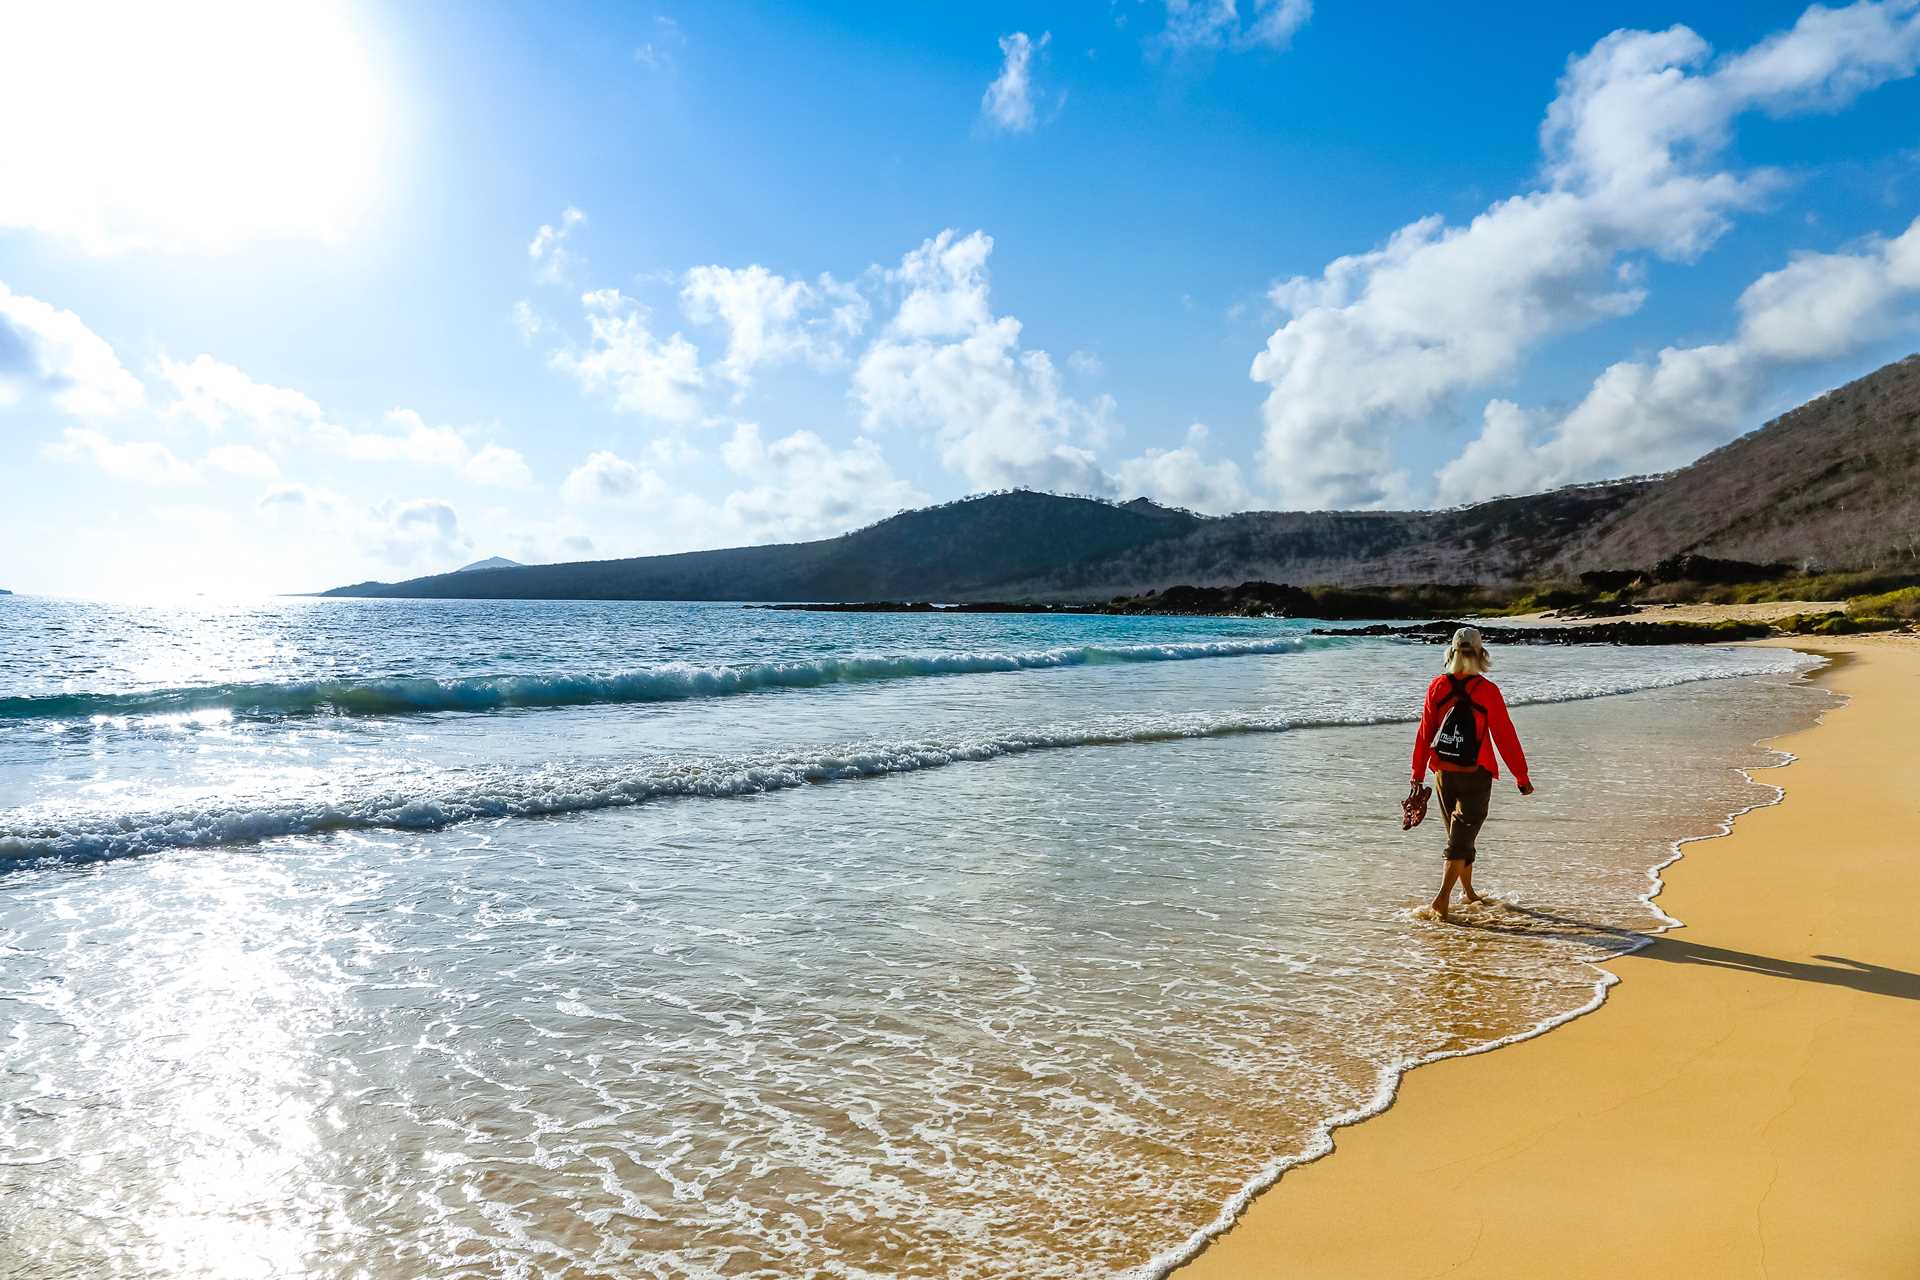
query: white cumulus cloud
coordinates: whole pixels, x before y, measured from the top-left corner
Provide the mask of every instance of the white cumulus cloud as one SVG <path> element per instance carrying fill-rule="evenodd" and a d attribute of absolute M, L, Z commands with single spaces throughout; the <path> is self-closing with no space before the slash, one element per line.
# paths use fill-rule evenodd
<path fill-rule="evenodd" d="M 194 422 L 215 435 L 247 434 L 273 452 L 309 446 L 357 462 L 441 467 L 476 483 L 500 487 L 524 487 L 533 481 L 524 459 L 516 450 L 492 443 L 475 449 L 460 429 L 427 423 L 418 412 L 400 407 L 387 412 L 382 428 L 362 430 L 330 420 L 318 403 L 304 393 L 258 381 L 238 368 L 204 353 L 185 363 L 162 357 L 159 378 L 176 397 L 162 411 L 170 420 Z M 240 474 L 277 475 L 279 465 L 258 447 L 234 444 L 209 452 L 208 461 L 221 469 Z"/>
<path fill-rule="evenodd" d="M 927 496 L 893 473 L 875 441 L 859 436 L 846 449 L 835 449 L 814 432 L 801 430 L 767 442 L 756 423 L 737 423 L 721 454 L 727 468 L 752 483 L 729 494 L 723 504 L 724 514 L 750 539 L 801 539 L 836 534 L 927 501 Z"/>
<path fill-rule="evenodd" d="M 1114 491 L 1114 481 L 1099 465 L 1092 448 L 1104 439 L 1112 402 L 1103 397 L 1089 406 L 1064 393 L 1052 358 L 1043 350 L 1023 350 L 1017 318 L 991 314 L 987 262 L 994 242 L 981 231 L 961 236 L 948 229 L 907 254 L 888 280 L 904 293 L 893 319 L 862 356 L 853 375 L 853 392 L 868 428 L 902 427 L 926 431 L 937 447 L 944 466 L 977 488 L 1024 486 L 1104 494 Z"/>
<path fill-rule="evenodd" d="M 417 411 L 398 407 L 386 413 L 384 430 L 358 431 L 324 422 L 313 427 L 313 438 L 322 447 L 341 456 L 364 462 L 438 467 L 453 471 L 476 483 L 505 487 L 523 487 L 531 483 L 531 474 L 522 456 L 513 449 L 491 444 L 474 451 L 463 432 L 451 426 L 430 424 Z"/>
<path fill-rule="evenodd" d="M 1202 423 L 1190 425 L 1184 444 L 1172 449 L 1149 448 L 1137 457 L 1120 461 L 1114 468 L 1121 491 L 1146 496 L 1163 503 L 1211 514 L 1225 514 L 1248 509 L 1256 502 L 1245 482 L 1238 464 L 1230 459 L 1207 459 L 1205 451 L 1209 431 Z"/>
<path fill-rule="evenodd" d="M 178 458 L 167 444 L 150 441 L 122 441 L 88 428 L 66 428 L 58 441 L 41 445 L 42 455 L 52 460 L 93 466 L 111 477 L 150 486 L 176 486 L 197 483 L 200 477 L 195 468 Z"/>
<path fill-rule="evenodd" d="M 561 489 L 562 495 L 571 504 L 584 506 L 597 504 L 630 505 L 654 502 L 666 492 L 665 484 L 653 469 L 640 466 L 609 451 L 594 451 L 564 479 Z"/>
<path fill-rule="evenodd" d="M 504 488 L 522 488 L 533 484 L 531 473 L 523 456 L 517 450 L 497 444 L 487 444 L 474 451 L 462 466 L 461 471 L 469 480 L 482 485 Z"/>
<path fill-rule="evenodd" d="M 402 501 L 387 500 L 373 504 L 361 536 L 387 562 L 405 567 L 437 568 L 469 555 L 474 545 L 463 529 L 456 509 L 442 499 L 417 499 Z"/>
<path fill-rule="evenodd" d="M 1793 28 L 1715 63 L 1705 42 L 1683 26 L 1660 32 L 1617 31 L 1571 62 L 1541 130 L 1547 185 L 1498 202 L 1463 227 L 1430 216 L 1405 226 L 1378 249 L 1334 260 L 1319 274 L 1277 284 L 1270 299 L 1288 316 L 1250 366 L 1253 378 L 1268 384 L 1263 461 L 1266 478 L 1287 506 L 1383 505 L 1410 497 L 1413 483 L 1392 464 L 1392 433 L 1433 413 L 1461 392 L 1511 375 L 1529 350 L 1549 337 L 1638 307 L 1644 293 L 1619 271 L 1643 253 L 1684 262 L 1719 237 L 1731 216 L 1774 189 L 1776 176 L 1719 168 L 1735 117 L 1755 109 L 1774 114 L 1836 109 L 1885 80 L 1911 75 L 1920 59 L 1920 16 L 1912 4 L 1863 2 L 1842 10 L 1810 9 Z"/>
<path fill-rule="evenodd" d="M 281 468 L 271 455 L 254 446 L 245 444 L 225 444 L 209 449 L 204 459 L 206 465 L 216 470 L 239 476 L 268 479 L 279 478 Z"/>
<path fill-rule="evenodd" d="M 111 345 L 92 330 L 72 312 L 11 290 L 0 282 L 0 408 L 28 396 L 46 399 L 62 412 L 79 417 L 109 416 L 136 409 L 145 401 L 141 383 L 122 366 Z"/>
<path fill-rule="evenodd" d="M 289 483 L 270 487 L 255 504 L 263 520 L 291 529 L 307 540 L 352 547 L 406 574 L 442 572 L 473 556 L 473 544 L 454 505 L 440 498 L 379 499 L 368 503 L 320 486 Z"/>
<path fill-rule="evenodd" d="M 655 338 L 649 326 L 648 309 L 611 288 L 586 293 L 581 300 L 589 319 L 590 341 L 584 350 L 562 349 L 549 357 L 553 367 L 573 376 L 587 392 L 609 392 L 615 408 L 669 421 L 688 421 L 699 412 L 698 394 L 705 381 L 696 347 L 677 332 L 663 341 Z"/>
<path fill-rule="evenodd" d="M 801 359 L 817 368 L 831 368 L 846 361 L 846 342 L 860 334 L 868 322 L 870 306 L 856 288 L 824 273 L 814 282 L 786 278 L 757 264 L 737 269 L 708 264 L 690 269 L 680 295 L 687 316 L 697 323 L 723 325 L 728 332 L 728 348 L 718 367 L 731 380 L 744 387 L 756 367 Z"/>
<path fill-rule="evenodd" d="M 1755 426 L 1752 417 L 1778 371 L 1844 356 L 1915 322 L 1910 302 L 1920 290 L 1920 219 L 1895 240 L 1872 239 L 1857 252 L 1798 254 L 1787 266 L 1756 279 L 1738 299 L 1739 328 L 1727 342 L 1663 349 L 1653 361 L 1621 361 L 1606 369 L 1576 406 L 1562 415 L 1497 399 L 1485 408 L 1481 434 L 1439 472 L 1438 491 L 1444 501 L 1463 501 L 1633 472 L 1659 471 L 1679 465 Z"/>
<path fill-rule="evenodd" d="M 162 357 L 159 365 L 160 379 L 176 396 L 164 411 L 169 417 L 190 420 L 216 434 L 235 428 L 284 444 L 304 435 L 322 423 L 324 416 L 319 404 L 301 392 L 260 382 L 236 367 L 204 353 L 185 363 Z"/>

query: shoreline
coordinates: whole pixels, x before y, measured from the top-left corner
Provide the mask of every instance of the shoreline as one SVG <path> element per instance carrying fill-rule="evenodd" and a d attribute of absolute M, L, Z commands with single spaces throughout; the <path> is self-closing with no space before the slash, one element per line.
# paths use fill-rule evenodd
<path fill-rule="evenodd" d="M 1793 951 L 1792 915 L 1775 925 L 1761 954 L 1692 940 L 1719 939 L 1732 923 L 1717 918 L 1714 891 L 1753 906 L 1752 885 L 1730 884 L 1737 877 L 1777 882 L 1781 840 L 1761 815 L 1830 831 L 1832 814 L 1843 817 L 1862 811 L 1858 792 L 1875 790 L 1834 756 L 1887 754 L 1874 750 L 1886 737 L 1846 715 L 1855 708 L 1897 726 L 1910 706 L 1891 695 L 1900 680 L 1920 679 L 1920 646 L 1910 637 L 1796 638 L 1759 643 L 1822 655 L 1828 664 L 1807 675 L 1839 696 L 1810 727 L 1754 745 L 1782 757 L 1742 771 L 1775 796 L 1728 814 L 1718 831 L 1677 838 L 1670 857 L 1649 869 L 1648 906 L 1666 922 L 1642 944 L 1595 964 L 1595 998 L 1581 1008 L 1494 1043 L 1404 1064 L 1385 1077 L 1370 1106 L 1335 1119 L 1321 1141 L 1256 1177 L 1180 1250 L 1159 1256 L 1136 1274 L 1181 1279 L 1293 1276 L 1540 1275 L 1547 1257 L 1555 1275 L 1610 1275 L 1649 1256 L 1649 1223 L 1702 1243 L 1692 1268 L 1674 1263 L 1676 1240 L 1662 1238 L 1662 1266 L 1685 1274 L 1764 1274 L 1766 1242 L 1742 1259 L 1727 1237 L 1753 1242 L 1761 1209 L 1727 1187 L 1755 1164 L 1750 1150 L 1720 1169 L 1703 1167 L 1728 1139 L 1715 1118 L 1758 1095 L 1741 1077 L 1778 1074 L 1779 1058 L 1768 1051 L 1722 1063 L 1712 1088 L 1672 1097 L 1633 1070 L 1649 1062 L 1669 1063 L 1689 1048 L 1689 1031 L 1727 1019 L 1726 1009 L 1694 990 L 1729 972 L 1742 974 L 1758 1009 L 1742 1028 L 1765 1043 L 1783 1031 L 1762 1015 L 1779 999 L 1766 984 L 1801 976 L 1801 994 L 1839 1002 L 1850 977 L 1887 975 L 1878 1005 L 1898 1005 L 1889 997 L 1920 999 L 1920 976 L 1886 965 L 1920 961 L 1920 945 L 1866 963 L 1769 959 Z M 1866 1163 L 1886 1205 L 1920 1194 L 1920 1157 L 1912 1140 L 1881 1143 L 1886 1158 Z M 1920 1222 L 1909 1212 L 1898 1247 L 1848 1264 L 1845 1275 L 1909 1275 L 1920 1261 Z M 1855 1062 L 1875 1063 L 1920 1049 L 1920 1028 L 1886 1027 L 1888 1009 L 1878 1009 L 1877 1035 L 1853 1051 Z M 1615 1214 L 1612 1204 L 1657 1148 L 1674 1166 L 1660 1171 L 1662 1193 Z M 1820 1209 L 1797 1209 L 1802 1224 L 1817 1224 L 1794 1240 L 1811 1260 L 1829 1243 L 1829 1223 L 1845 1220 L 1832 1198 L 1813 1195 Z M 1856 876 L 1849 906 L 1875 915 L 1876 906 L 1920 889 L 1920 869 L 1896 865 L 1892 874 L 1901 883 L 1880 893 L 1858 893 Z M 1822 1171 L 1860 1149 L 1815 1131 L 1796 1156 Z M 1696 868 L 1689 880 L 1718 876 L 1719 885 L 1686 885 L 1682 918 L 1666 872 L 1690 858 Z M 1861 843 L 1883 851 L 1902 845 L 1898 830 L 1877 823 Z M 1841 851 L 1822 849 L 1818 870 L 1834 880 L 1852 863 Z M 1899 927 L 1894 907 L 1877 907 L 1876 949 Z M 1700 1197 L 1717 1195 L 1729 1211 L 1703 1226 Z M 1631 1008 L 1635 1022 L 1588 1016 L 1609 1004 Z M 1815 763 L 1777 784 L 1754 773 Z M 1734 866 L 1719 855 L 1702 864 L 1697 845 L 1721 854 L 1755 852 Z M 1904 1155 L 1898 1191 L 1886 1192 L 1888 1166 Z M 1632 1121 L 1598 1119 L 1635 1106 L 1651 1113 Z M 1826 949 L 1863 949 L 1844 933 Z M 1519 1147 L 1508 1136 L 1517 1129 L 1538 1130 Z M 1760 910 L 1784 914 L 1761 889 Z M 1920 1085 L 1904 1086 L 1909 1103 L 1920 1106 Z M 1889 1107 L 1887 1117 L 1914 1114 L 1913 1105 Z M 1851 1077 L 1825 1079 L 1843 1095 Z"/>
<path fill-rule="evenodd" d="M 1223 1204 L 1220 1216 L 1180 1244 L 1127 1273 L 1128 1280 L 1153 1280 L 1204 1274 L 1204 1268 L 1192 1267 L 1227 1236 L 1262 1196 L 1274 1190 L 1285 1176 L 1334 1154 L 1339 1132 L 1386 1115 L 1396 1105 L 1407 1078 L 1418 1069 L 1458 1059 L 1475 1057 L 1536 1040 L 1572 1022 L 1602 1010 L 1620 977 L 1604 966 L 1643 949 L 1683 924 L 1660 907 L 1657 900 L 1666 887 L 1662 872 L 1685 859 L 1688 845 L 1728 837 L 1741 817 L 1782 803 L 1786 794 L 1783 786 L 1755 778 L 1755 772 L 1788 767 L 1798 757 L 1767 745 L 1777 739 L 1765 738 L 1751 743 L 1753 750 L 1776 758 L 1738 768 L 1748 783 L 1772 793 L 1703 823 L 1713 829 L 1674 838 L 1666 843 L 1666 856 L 1647 868 L 1648 888 L 1636 897 L 1660 923 L 1637 933 L 1640 940 L 1604 959 L 1583 961 L 1595 972 L 1590 997 L 1578 1007 L 1549 1016 L 1532 1026 L 1468 1048 L 1440 1051 L 1397 1062 L 1382 1069 L 1376 1092 L 1366 1104 L 1325 1120 L 1308 1151 L 1274 1160 Z M 1823 653 L 1826 663 L 1803 672 L 1801 678 L 1816 682 L 1849 659 L 1851 655 Z M 1812 728 L 1847 700 L 1837 696 L 1833 704 L 1817 713 Z"/>

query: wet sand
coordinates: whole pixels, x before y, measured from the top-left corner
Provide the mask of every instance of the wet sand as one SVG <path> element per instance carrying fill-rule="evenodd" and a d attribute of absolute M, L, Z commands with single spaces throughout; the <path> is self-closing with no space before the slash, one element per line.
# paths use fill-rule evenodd
<path fill-rule="evenodd" d="M 1687 925 L 1606 966 L 1620 976 L 1602 1009 L 1529 1042 L 1412 1071 L 1389 1112 L 1338 1134 L 1334 1155 L 1289 1173 L 1179 1276 L 1183 1280 L 1250 1277 L 1616 1276 L 1653 1267 L 1672 1275 L 1906 1277 L 1920 1274 L 1920 944 L 1920 636 L 1795 639 L 1791 647 L 1841 656 L 1822 679 L 1848 699 L 1814 728 L 1774 742 L 1800 760 L 1754 776 L 1787 788 L 1784 803 L 1742 816 L 1730 837 L 1689 844 L 1658 902 Z"/>

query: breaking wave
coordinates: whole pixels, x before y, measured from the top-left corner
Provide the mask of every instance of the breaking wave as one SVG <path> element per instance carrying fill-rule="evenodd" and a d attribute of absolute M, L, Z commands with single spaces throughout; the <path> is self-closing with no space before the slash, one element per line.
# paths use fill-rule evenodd
<path fill-rule="evenodd" d="M 87 860 L 181 848 L 256 842 L 282 836 L 366 829 L 433 830 L 476 819 L 552 816 L 674 798 L 743 796 L 844 780 L 917 771 L 1054 749 L 1218 737 L 1305 727 L 1303 722 L 1195 717 L 1126 727 L 1026 731 L 952 742 L 902 742 L 690 762 L 652 761 L 631 765 L 556 765 L 524 770 L 490 769 L 444 775 L 415 791 L 385 788 L 309 800 L 253 802 L 209 796 L 195 806 L 157 812 L 68 809 L 37 822 L 32 810 L 15 810 L 0 828 L 0 860 L 40 859 Z M 1359 718 L 1316 723 L 1370 723 Z"/>
<path fill-rule="evenodd" d="M 609 674 L 508 675 L 460 678 L 391 678 L 227 684 L 121 693 L 72 693 L 0 698 L 0 720 L 112 718 L 223 712 L 242 717 L 278 717 L 323 714 L 370 716 L 682 701 L 776 690 L 978 673 L 1289 654 L 1342 641 L 1297 635 L 1265 639 L 1071 646 L 1025 651 L 855 656 L 723 666 L 672 663 Z"/>
<path fill-rule="evenodd" d="M 863 744 L 725 758 L 648 760 L 614 763 L 563 763 L 530 768 L 494 767 L 419 775 L 416 784 L 349 783 L 320 794 L 301 796 L 203 796 L 162 807 L 29 807 L 0 813 L 0 862 L 87 861 L 173 849 L 253 843 L 279 837 L 361 830 L 427 831 L 475 820 L 552 816 L 672 799 L 733 797 L 1063 749 L 1155 743 L 1402 721 L 1405 714 L 1357 710 L 1323 717 L 1191 714 L 1019 729 L 967 738 Z M 1801 669 L 1809 660 L 1784 650 L 1770 661 L 1677 673 L 1571 682 L 1544 696 L 1515 698 L 1514 704 L 1579 700 L 1706 680 Z"/>

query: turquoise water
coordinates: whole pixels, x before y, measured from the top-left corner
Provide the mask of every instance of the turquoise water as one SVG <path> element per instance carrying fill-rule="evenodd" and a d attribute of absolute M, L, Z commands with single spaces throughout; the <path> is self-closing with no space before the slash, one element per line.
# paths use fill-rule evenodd
<path fill-rule="evenodd" d="M 1661 921 L 1642 898 L 1670 843 L 1768 795 L 1737 771 L 1768 759 L 1752 742 L 1805 720 L 1820 703 L 1791 653 L 1733 649 L 1503 651 L 1497 658 L 1542 792 L 1497 796 L 1480 879 L 1506 901 L 1469 929 L 1415 920 L 1437 873 L 1438 834 L 1398 831 L 1411 715 L 1437 653 L 1392 641 L 1307 637 L 1302 623 L 1261 620 L 787 614 L 716 605 L 292 601 L 255 608 L 141 609 L 17 599 L 0 602 L 0 1029 L 11 1047 L 0 1085 L 0 1274 L 28 1276 L 1104 1275 L 1154 1269 L 1186 1248 L 1245 1187 L 1322 1144 L 1330 1119 L 1377 1106 L 1406 1063 L 1519 1035 L 1592 1002 L 1598 958 Z"/>

